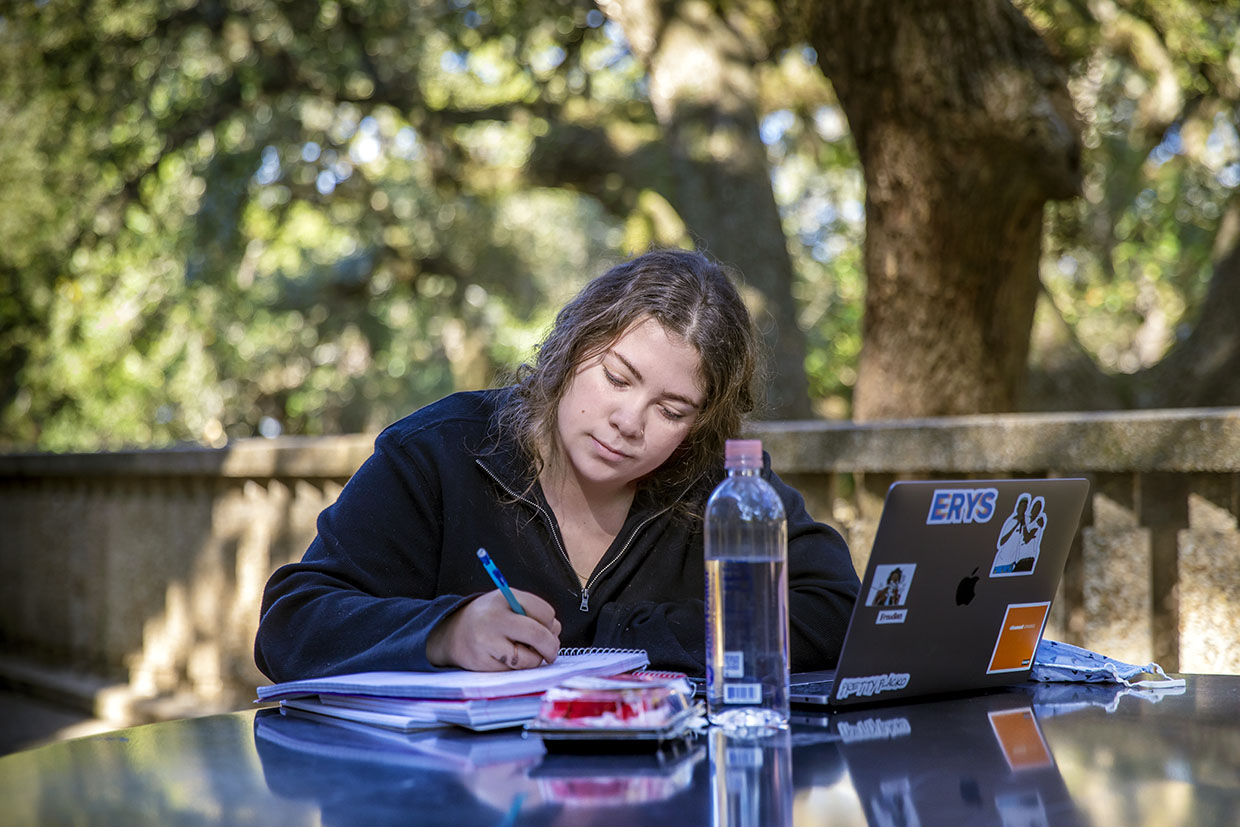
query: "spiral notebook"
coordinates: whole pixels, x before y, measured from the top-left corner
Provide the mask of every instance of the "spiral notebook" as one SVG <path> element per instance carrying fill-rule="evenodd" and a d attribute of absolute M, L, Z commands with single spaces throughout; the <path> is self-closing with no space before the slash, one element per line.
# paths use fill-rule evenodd
<path fill-rule="evenodd" d="M 258 700 L 269 701 L 316 695 L 438 699 L 469 699 L 494 698 L 542 692 L 572 677 L 617 674 L 646 667 L 649 663 L 645 650 L 586 648 L 561 649 L 555 662 L 531 669 L 499 672 L 475 672 L 460 670 L 429 672 L 376 671 L 283 682 L 257 688 Z"/>

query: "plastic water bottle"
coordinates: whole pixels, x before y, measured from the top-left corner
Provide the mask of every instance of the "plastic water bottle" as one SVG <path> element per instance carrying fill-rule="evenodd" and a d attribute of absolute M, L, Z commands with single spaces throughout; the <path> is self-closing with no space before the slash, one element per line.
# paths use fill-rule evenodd
<path fill-rule="evenodd" d="M 707 613 L 707 705 L 710 721 L 730 733 L 756 736 L 788 726 L 787 526 L 783 504 L 774 489 L 759 475 L 763 464 L 760 440 L 729 440 L 726 446 L 727 477 L 712 493 L 705 510 L 705 554 Z"/>

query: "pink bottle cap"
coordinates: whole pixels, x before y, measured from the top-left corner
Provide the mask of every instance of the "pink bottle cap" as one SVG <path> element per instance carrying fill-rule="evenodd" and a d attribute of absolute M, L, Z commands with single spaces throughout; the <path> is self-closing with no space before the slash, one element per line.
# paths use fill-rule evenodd
<path fill-rule="evenodd" d="M 762 468 L 762 444 L 760 440 L 727 440 L 725 446 L 725 467 L 729 469 L 742 468 Z"/>

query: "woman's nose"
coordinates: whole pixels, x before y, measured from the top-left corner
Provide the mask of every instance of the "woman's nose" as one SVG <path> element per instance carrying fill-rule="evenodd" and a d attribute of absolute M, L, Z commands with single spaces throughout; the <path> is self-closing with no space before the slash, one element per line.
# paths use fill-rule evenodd
<path fill-rule="evenodd" d="M 640 438 L 644 433 L 641 412 L 634 405 L 619 405 L 612 411 L 611 422 L 625 438 L 635 439 Z"/>

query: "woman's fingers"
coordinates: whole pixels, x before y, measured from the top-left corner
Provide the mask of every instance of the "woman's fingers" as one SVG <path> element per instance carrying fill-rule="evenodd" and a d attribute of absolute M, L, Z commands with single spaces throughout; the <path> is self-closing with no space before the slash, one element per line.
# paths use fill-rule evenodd
<path fill-rule="evenodd" d="M 475 646 L 475 655 L 471 657 L 461 658 L 474 664 L 464 668 L 471 668 L 477 671 L 487 671 L 528 669 L 553 661 L 558 650 L 558 640 L 552 637 L 549 646 L 543 638 L 550 633 L 542 627 L 537 627 L 542 631 L 535 633 L 536 645 L 530 645 L 518 639 L 524 630 L 516 629 L 507 630 L 501 634 L 477 640 Z"/>
<path fill-rule="evenodd" d="M 542 598 L 532 593 L 520 590 L 512 590 L 528 616 L 549 629 L 558 639 L 561 629 L 561 625 L 555 614 L 553 607 Z"/>
<path fill-rule="evenodd" d="M 441 665 L 454 665 L 471 671 L 492 671 L 533 668 L 545 662 L 554 662 L 559 649 L 559 634 L 561 627 L 550 604 L 530 592 L 517 592 L 517 597 L 527 614 L 520 615 L 512 611 L 503 595 L 497 590 L 484 594 L 462 607 L 443 621 L 444 629 L 428 641 L 428 657 L 432 656 L 432 641 L 437 655 L 431 661 Z"/>
<path fill-rule="evenodd" d="M 544 662 L 543 656 L 538 652 L 522 644 L 509 642 L 512 651 L 510 655 L 503 655 L 493 656 L 494 660 L 499 664 L 501 669 L 519 670 L 537 667 Z"/>
<path fill-rule="evenodd" d="M 550 663 L 555 661 L 559 648 L 559 637 L 545 626 L 528 618 L 514 618 L 511 626 L 504 630 L 504 635 L 519 647 L 525 648 L 537 656 L 537 662 L 530 664 L 526 659 L 520 659 L 521 666 L 514 668 L 528 668 L 544 661 Z"/>

